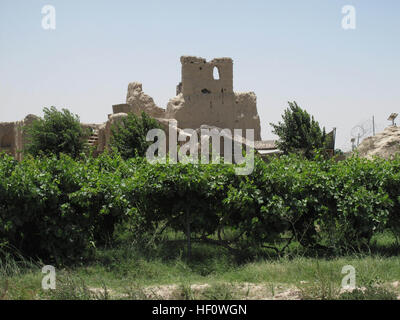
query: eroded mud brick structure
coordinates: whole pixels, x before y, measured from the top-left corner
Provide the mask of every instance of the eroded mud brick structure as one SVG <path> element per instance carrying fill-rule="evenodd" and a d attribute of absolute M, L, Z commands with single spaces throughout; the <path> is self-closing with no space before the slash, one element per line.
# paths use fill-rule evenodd
<path fill-rule="evenodd" d="M 27 115 L 23 121 L 10 122 L 6 122 L 0 123 L 0 152 L 5 152 L 13 156 L 15 159 L 20 160 L 22 159 L 22 151 L 24 147 L 27 142 L 27 137 L 24 127 L 29 126 L 37 117 L 33 115 Z"/>
<path fill-rule="evenodd" d="M 177 120 L 179 128 L 198 128 L 204 124 L 225 129 L 254 129 L 256 141 L 261 139 L 260 130 L 260 121 L 257 110 L 256 100 L 256 96 L 253 92 L 245 93 L 235 93 L 233 90 L 233 61 L 229 58 L 223 58 L 215 59 L 207 63 L 206 59 L 185 56 L 181 57 L 182 69 L 182 81 L 177 90 L 177 96 L 171 99 L 168 104 L 166 111 L 166 118 L 173 118 Z M 214 75 L 220 76 L 215 78 Z"/>
<path fill-rule="evenodd" d="M 178 128 L 184 129 L 188 128 L 196 130 L 205 125 L 225 129 L 242 129 L 245 136 L 245 129 L 253 129 L 255 141 L 261 140 L 261 133 L 260 120 L 257 110 L 256 96 L 254 92 L 242 93 L 233 92 L 233 60 L 229 58 L 217 58 L 208 62 L 203 58 L 188 56 L 182 56 L 180 60 L 182 65 L 182 79 L 176 90 L 176 96 L 169 100 L 166 109 L 158 107 L 154 102 L 153 98 L 144 93 L 142 84 L 138 82 L 133 82 L 128 85 L 126 103 L 113 105 L 113 114 L 108 115 L 108 120 L 102 124 L 82 124 L 82 126 L 93 128 L 93 134 L 88 139 L 88 143 L 96 147 L 97 153 L 101 153 L 108 148 L 110 142 L 112 125 L 125 117 L 131 112 L 139 115 L 143 111 L 167 127 L 169 120 L 176 119 Z M 0 151 L 6 151 L 20 160 L 22 156 L 17 150 L 23 150 L 27 138 L 22 136 L 22 127 L 33 120 L 34 116 L 30 115 L 23 121 L 8 123 L 0 123 Z"/>

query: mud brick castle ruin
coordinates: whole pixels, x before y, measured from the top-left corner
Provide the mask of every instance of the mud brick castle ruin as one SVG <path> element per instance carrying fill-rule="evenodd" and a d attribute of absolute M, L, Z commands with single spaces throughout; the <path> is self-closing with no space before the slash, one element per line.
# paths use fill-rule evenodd
<path fill-rule="evenodd" d="M 143 111 L 167 127 L 170 119 L 176 119 L 178 128 L 184 128 L 198 129 L 205 126 L 231 130 L 236 129 L 254 129 L 255 148 L 261 153 L 275 150 L 274 141 L 261 141 L 261 131 L 259 115 L 257 111 L 256 96 L 254 92 L 242 93 L 234 93 L 233 88 L 233 62 L 231 58 L 219 58 L 208 62 L 202 58 L 187 56 L 182 56 L 180 60 L 182 65 L 182 81 L 177 87 L 176 96 L 169 101 L 166 109 L 156 106 L 153 99 L 142 91 L 142 83 L 134 82 L 129 84 L 126 103 L 113 105 L 113 114 L 108 114 L 108 120 L 102 124 L 82 124 L 83 127 L 91 127 L 93 134 L 88 139 L 88 143 L 96 148 L 96 153 L 100 153 L 107 149 L 110 142 L 112 125 L 120 120 L 130 112 L 139 114 Z M 22 151 L 28 139 L 21 129 L 35 120 L 36 116 L 28 115 L 23 121 L 4 123 L 0 123 L 0 152 L 4 151 L 14 156 L 18 160 L 22 159 Z M 214 78 L 214 74 L 218 74 L 219 78 Z"/>

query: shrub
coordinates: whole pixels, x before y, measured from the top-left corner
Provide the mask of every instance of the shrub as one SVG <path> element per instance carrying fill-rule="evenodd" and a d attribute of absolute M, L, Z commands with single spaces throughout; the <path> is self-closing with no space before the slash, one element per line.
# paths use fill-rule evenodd
<path fill-rule="evenodd" d="M 20 163 L 16 165 L 12 171 L 0 170 L 0 238 L 9 245 L 30 256 L 42 258 L 46 261 L 54 261 L 60 263 L 87 259 L 96 243 L 101 244 L 113 230 L 114 224 L 124 218 L 128 211 L 120 195 L 118 186 L 120 177 L 117 168 L 102 171 L 102 162 L 107 162 L 102 158 L 77 161 L 66 155 L 61 154 L 59 158 L 55 156 L 40 158 L 27 157 Z M 1 168 L 7 167 L 12 160 L 4 157 Z M 113 160 L 106 156 L 109 165 Z"/>
<path fill-rule="evenodd" d="M 78 116 L 73 114 L 66 109 L 62 109 L 62 111 L 59 111 L 54 107 L 43 109 L 44 114 L 44 118 L 36 120 L 29 126 L 25 128 L 29 140 L 25 151 L 35 156 L 42 154 L 49 155 L 54 154 L 58 156 L 61 152 L 67 154 L 76 159 L 85 149 L 85 139 L 90 133 L 82 128 Z"/>
<path fill-rule="evenodd" d="M 60 262 L 88 259 L 94 247 L 105 244 L 113 238 L 114 227 L 122 222 L 128 221 L 135 236 L 140 239 L 159 239 L 165 229 L 186 234 L 187 239 L 220 245 L 234 252 L 243 248 L 254 250 L 268 247 L 281 254 L 293 240 L 305 247 L 320 249 L 326 252 L 340 253 L 346 250 L 359 250 L 368 245 L 373 235 L 389 228 L 400 237 L 400 157 L 390 161 L 377 159 L 369 160 L 352 157 L 340 162 L 319 157 L 309 160 L 293 155 L 272 159 L 266 163 L 256 156 L 253 171 L 249 176 L 235 175 L 235 165 L 217 164 L 151 164 L 141 157 L 125 160 L 116 153 L 111 156 L 106 153 L 97 158 L 85 157 L 78 160 L 63 154 L 40 158 L 26 157 L 20 164 L 7 155 L 0 157 L 0 243 L 15 247 L 26 254 Z"/>
<path fill-rule="evenodd" d="M 242 179 L 237 187 L 232 187 L 224 201 L 230 225 L 237 228 L 246 235 L 246 239 L 256 245 L 261 246 L 266 243 L 280 242 L 283 234 L 289 239 L 288 243 L 294 239 L 304 246 L 339 252 L 346 249 L 358 250 L 368 244 L 373 234 L 379 232 L 390 226 L 398 225 L 398 200 L 400 188 L 392 189 L 397 180 L 399 169 L 393 170 L 393 163 L 382 160 L 373 161 L 360 159 L 355 157 L 339 163 L 318 157 L 311 161 L 292 155 L 274 159 L 265 164 L 257 164 L 253 174 Z"/>
<path fill-rule="evenodd" d="M 121 154 L 124 159 L 132 158 L 138 156 L 144 156 L 148 148 L 153 142 L 146 141 L 146 136 L 150 129 L 154 129 L 161 128 L 161 127 L 157 120 L 150 117 L 143 111 L 140 117 L 133 113 L 129 113 L 127 117 L 123 118 L 121 122 L 114 125 L 111 130 L 112 130 L 111 147 L 116 149 Z"/>
<path fill-rule="evenodd" d="M 222 201 L 234 172 L 232 166 L 218 165 L 185 164 L 179 163 L 174 165 L 164 164 L 149 164 L 145 159 L 138 166 L 132 178 L 127 180 L 128 189 L 132 190 L 128 196 L 130 203 L 136 202 L 138 212 L 135 218 L 138 228 L 146 232 L 156 233 L 158 226 L 163 225 L 162 231 L 168 227 L 176 231 L 185 233 L 188 238 L 199 238 L 205 241 L 206 237 L 215 233 L 221 225 L 222 213 Z M 188 248 L 190 256 L 190 243 Z"/>
<path fill-rule="evenodd" d="M 279 122 L 278 124 L 270 124 L 273 128 L 273 133 L 279 136 L 280 140 L 276 143 L 278 148 L 286 154 L 293 152 L 304 152 L 304 155 L 308 158 L 312 158 L 314 150 L 323 148 L 327 139 L 325 132 L 325 128 L 321 129 L 317 121 L 304 110 L 298 106 L 296 102 L 289 102 L 289 108 L 287 108 L 282 116 L 283 122 Z"/>

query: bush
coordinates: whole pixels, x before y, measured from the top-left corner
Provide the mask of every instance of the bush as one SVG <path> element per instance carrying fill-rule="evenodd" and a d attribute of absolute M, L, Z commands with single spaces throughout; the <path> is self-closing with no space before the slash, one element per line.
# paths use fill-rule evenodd
<path fill-rule="evenodd" d="M 212 243 L 240 247 L 270 247 L 281 254 L 294 239 L 304 246 L 339 253 L 346 250 L 359 250 L 369 245 L 372 235 L 390 226 L 398 225 L 398 200 L 400 189 L 392 189 L 398 178 L 397 160 L 390 162 L 383 160 L 370 161 L 354 157 L 340 163 L 317 156 L 313 161 L 301 159 L 297 156 L 292 155 L 270 160 L 267 164 L 256 157 L 254 171 L 248 176 L 238 176 L 234 174 L 234 166 L 220 165 L 151 165 L 144 161 L 138 166 L 131 180 L 132 184 L 129 203 L 137 201 L 138 212 L 136 218 L 140 217 L 143 230 L 154 232 L 160 224 L 187 234 L 188 220 L 193 238 L 199 238 Z M 224 241 L 219 237 L 215 241 L 215 236 L 228 229 L 231 236 Z"/>
<path fill-rule="evenodd" d="M 289 242 L 295 239 L 304 246 L 318 248 L 336 252 L 349 249 L 358 250 L 369 243 L 373 234 L 381 231 L 388 227 L 398 226 L 399 213 L 398 208 L 398 200 L 400 188 L 393 189 L 393 185 L 398 183 L 398 160 L 390 162 L 383 160 L 370 161 L 354 157 L 338 163 L 332 160 L 324 160 L 318 157 L 313 161 L 305 160 L 293 155 L 271 160 L 268 164 L 257 164 L 252 175 L 244 178 L 237 187 L 231 187 L 227 197 L 223 200 L 230 219 L 230 224 L 246 234 L 247 238 L 257 245 L 268 243 L 280 242 L 284 233 Z"/>
<path fill-rule="evenodd" d="M 80 161 L 75 161 L 71 157 L 61 154 L 59 160 L 56 156 L 40 158 L 27 157 L 10 172 L 9 168 L 14 161 L 9 157 L 2 158 L 0 169 L 0 240 L 30 256 L 60 263 L 78 261 L 88 258 L 96 244 L 102 243 L 113 230 L 114 224 L 124 218 L 128 211 L 119 192 L 119 177 L 117 167 L 106 171 L 102 170 L 103 163 L 118 165 L 115 161 L 109 158 L 87 159 Z"/>
<path fill-rule="evenodd" d="M 85 139 L 91 134 L 82 128 L 78 116 L 65 109 L 59 111 L 54 107 L 43 109 L 44 114 L 44 118 L 36 120 L 29 126 L 25 128 L 29 141 L 26 147 L 26 152 L 35 156 L 42 154 L 47 155 L 55 154 L 57 156 L 61 153 L 67 154 L 76 159 L 85 149 Z"/>
<path fill-rule="evenodd" d="M 145 156 L 147 149 L 153 142 L 146 141 L 146 134 L 152 129 L 162 128 L 161 127 L 157 120 L 150 117 L 143 111 L 140 117 L 133 113 L 129 113 L 127 117 L 123 118 L 121 122 L 116 124 L 112 127 L 112 136 L 110 145 L 120 153 L 124 159 L 127 159 L 139 156 L 141 157 Z"/>
<path fill-rule="evenodd" d="M 286 109 L 282 117 L 283 121 L 276 124 L 270 124 L 273 128 L 273 133 L 279 136 L 280 140 L 276 143 L 278 148 L 286 154 L 293 152 L 303 152 L 306 158 L 313 158 L 314 150 L 322 149 L 328 141 L 325 132 L 325 128 L 321 129 L 317 121 L 315 121 L 313 116 L 309 115 L 306 110 L 304 110 L 298 106 L 296 102 L 289 102 L 289 108 Z"/>
<path fill-rule="evenodd" d="M 293 240 L 307 248 L 318 249 L 337 254 L 350 250 L 358 251 L 369 245 L 372 236 L 388 228 L 400 237 L 400 157 L 390 161 L 377 159 L 369 160 L 353 157 L 339 163 L 316 156 L 312 161 L 293 155 L 272 159 L 267 164 L 256 156 L 253 172 L 247 176 L 235 175 L 235 165 L 215 164 L 151 164 L 141 157 L 125 160 L 117 154 L 104 154 L 95 159 L 83 157 L 79 161 L 61 153 L 58 158 L 54 156 L 39 158 L 26 157 L 20 164 L 7 155 L 0 157 L 0 244 L 8 244 L 31 256 L 62 262 L 78 261 L 88 258 L 95 247 L 112 241 L 115 226 L 127 221 L 132 228 L 131 232 L 139 239 L 160 239 L 165 229 L 185 234 L 188 239 L 222 246 L 236 253 L 243 249 L 256 251 L 263 248 L 272 248 L 280 255 Z"/>

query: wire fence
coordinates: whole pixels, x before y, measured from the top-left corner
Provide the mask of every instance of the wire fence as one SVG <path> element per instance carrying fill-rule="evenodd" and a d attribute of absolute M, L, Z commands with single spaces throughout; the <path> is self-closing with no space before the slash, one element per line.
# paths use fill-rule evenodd
<path fill-rule="evenodd" d="M 377 123 L 373 116 L 372 118 L 364 120 L 360 122 L 352 128 L 351 133 L 350 132 L 351 137 L 352 149 L 354 150 L 362 141 L 364 139 L 371 136 L 383 131 L 387 125 L 387 123 Z"/>

